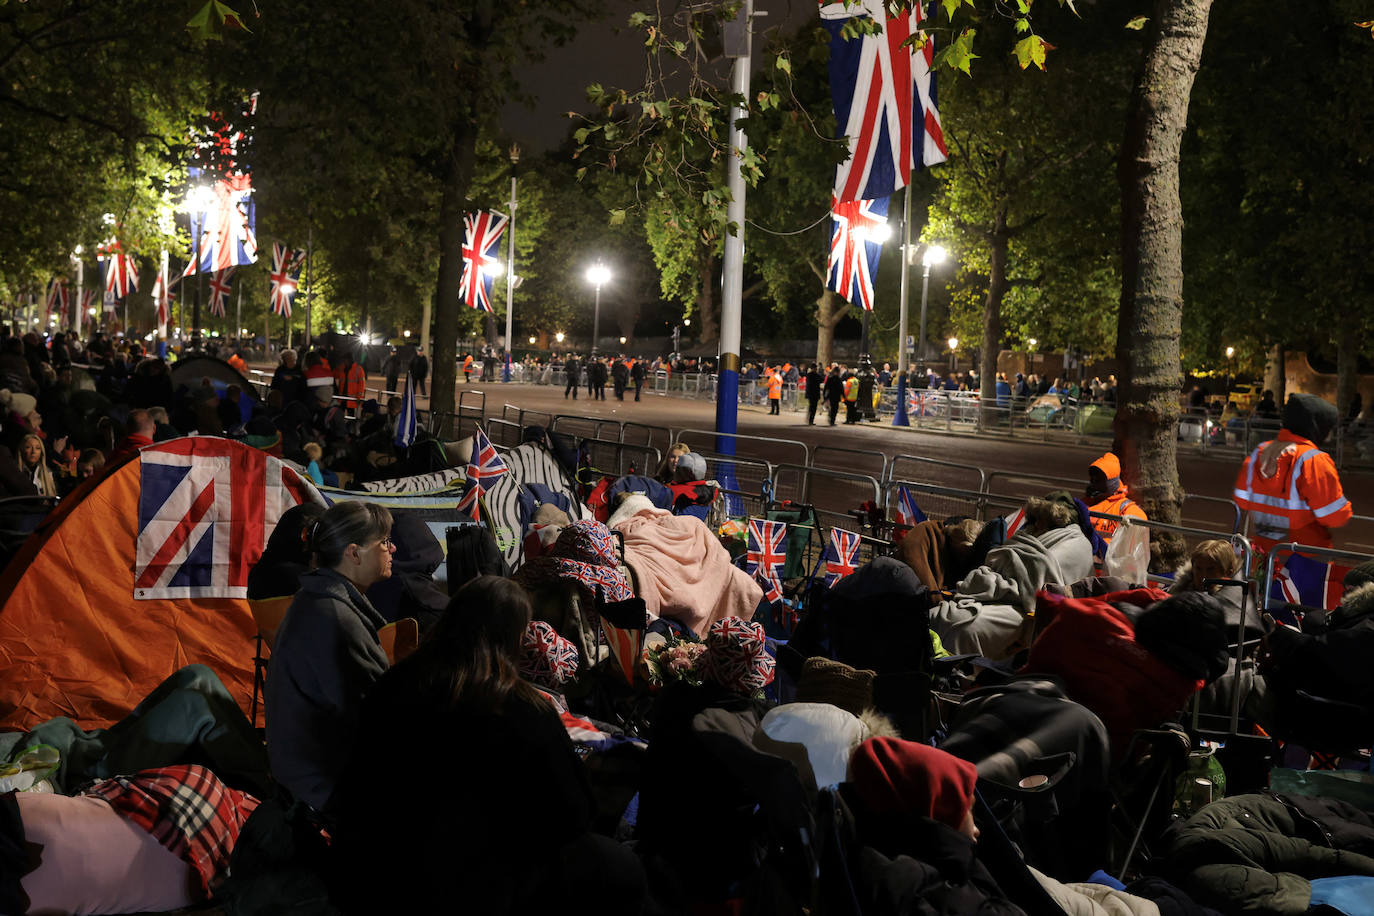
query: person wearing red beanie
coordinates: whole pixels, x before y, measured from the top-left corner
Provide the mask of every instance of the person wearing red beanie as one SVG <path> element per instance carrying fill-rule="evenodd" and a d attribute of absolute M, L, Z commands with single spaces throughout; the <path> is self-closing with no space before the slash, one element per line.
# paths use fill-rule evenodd
<path fill-rule="evenodd" d="M 978 835 L 972 812 L 977 774 L 974 764 L 933 747 L 897 738 L 879 737 L 866 740 L 854 752 L 851 762 L 852 784 L 865 805 L 874 812 L 929 818 L 956 830 L 976 842 Z"/>

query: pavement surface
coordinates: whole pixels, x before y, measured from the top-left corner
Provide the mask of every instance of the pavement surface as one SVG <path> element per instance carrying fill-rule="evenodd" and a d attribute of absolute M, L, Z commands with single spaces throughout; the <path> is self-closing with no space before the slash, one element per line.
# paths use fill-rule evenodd
<path fill-rule="evenodd" d="M 889 420 L 851 425 L 828 426 L 822 416 L 814 426 L 806 424 L 805 413 L 785 410 L 775 418 L 762 407 L 740 407 L 737 428 L 741 435 L 800 441 L 811 448 L 816 465 L 877 476 L 876 460 L 832 449 L 853 449 L 886 454 L 890 460 L 903 455 L 948 462 L 954 467 L 914 462 L 899 463 L 900 476 L 948 487 L 977 490 L 976 467 L 993 476 L 992 491 L 1018 498 L 1067 487 L 1049 480 L 1015 480 L 1007 475 L 1030 475 L 1076 481 L 1075 495 L 1086 481 L 1087 466 L 1110 446 L 1105 440 L 1074 444 L 1044 440 L 1038 431 L 1017 430 L 1015 436 L 945 432 L 892 427 Z M 466 407 L 482 402 L 486 417 L 501 417 L 506 404 L 516 409 L 622 421 L 689 432 L 675 436 L 701 449 L 713 451 L 714 401 L 644 393 L 636 404 L 632 391 L 619 402 L 608 385 L 604 402 L 590 399 L 583 388 L 576 400 L 564 397 L 562 388 L 520 383 L 462 383 L 456 387 Z M 1208 452 L 1180 443 L 1178 462 L 1182 486 L 1189 495 L 1184 505 L 1184 523 L 1213 530 L 1229 529 L 1235 512 L 1227 504 L 1241 459 L 1235 454 Z M 1345 472 L 1342 483 L 1357 512 L 1374 516 L 1374 474 Z M 1374 521 L 1355 521 L 1335 535 L 1337 547 L 1374 554 Z M 739 441 L 738 455 L 765 458 L 775 463 L 799 462 L 800 449 L 792 445 Z M 385 379 L 370 374 L 368 387 L 382 389 Z M 652 442 L 662 450 L 666 433 Z M 854 492 L 837 483 L 836 491 Z"/>

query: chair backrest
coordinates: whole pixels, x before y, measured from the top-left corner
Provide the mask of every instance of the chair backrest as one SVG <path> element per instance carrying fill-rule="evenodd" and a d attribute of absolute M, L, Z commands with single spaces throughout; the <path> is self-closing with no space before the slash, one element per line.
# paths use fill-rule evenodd
<path fill-rule="evenodd" d="M 279 629 L 294 596 L 287 596 L 249 600 L 249 606 L 259 634 L 268 649 L 272 648 L 276 634 Z"/>
<path fill-rule="evenodd" d="M 414 651 L 419 641 L 419 631 L 417 619 L 406 617 L 378 629 L 378 639 L 392 666 L 402 660 Z"/>

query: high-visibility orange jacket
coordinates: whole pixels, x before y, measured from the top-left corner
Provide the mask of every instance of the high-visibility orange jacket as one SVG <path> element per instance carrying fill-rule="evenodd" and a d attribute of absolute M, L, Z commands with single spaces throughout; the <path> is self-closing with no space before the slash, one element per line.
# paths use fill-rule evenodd
<path fill-rule="evenodd" d="M 244 374 L 247 370 L 247 365 L 243 358 L 237 354 L 232 354 L 226 362 L 240 372 Z"/>
<path fill-rule="evenodd" d="M 1119 516 L 1130 516 L 1144 520 L 1148 519 L 1142 508 L 1128 497 L 1126 485 L 1122 485 L 1114 494 L 1089 507 L 1090 511 Z M 1092 517 L 1092 523 L 1094 528 L 1103 539 L 1109 541 L 1116 532 L 1121 523 L 1114 520 Z"/>
<path fill-rule="evenodd" d="M 767 379 L 768 395 L 768 399 L 773 400 L 779 400 L 781 396 L 781 392 L 783 381 L 780 373 L 775 372 Z"/>
<path fill-rule="evenodd" d="M 858 399 L 859 385 L 859 381 L 857 377 L 852 376 L 844 381 L 844 398 L 846 402 L 856 403 Z"/>
<path fill-rule="evenodd" d="M 347 369 L 340 368 L 335 370 L 334 377 L 337 395 L 346 398 L 361 400 L 365 397 L 366 375 L 362 367 L 356 363 L 351 363 Z"/>
<path fill-rule="evenodd" d="M 1353 516 L 1353 509 L 1344 495 L 1333 459 L 1309 440 L 1283 428 L 1276 439 L 1262 444 L 1248 456 L 1237 477 L 1234 489 L 1235 502 L 1250 513 L 1254 524 L 1252 540 L 1267 552 L 1276 544 L 1294 542 L 1315 547 L 1331 547 L 1333 542 L 1328 529 L 1345 525 Z"/>
<path fill-rule="evenodd" d="M 470 354 L 465 356 L 462 367 L 464 372 L 470 372 L 473 362 L 472 356 Z"/>

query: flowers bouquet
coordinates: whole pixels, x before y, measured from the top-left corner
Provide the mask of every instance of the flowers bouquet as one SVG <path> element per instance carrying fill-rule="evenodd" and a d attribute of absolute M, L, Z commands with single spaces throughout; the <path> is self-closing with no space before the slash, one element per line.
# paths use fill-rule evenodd
<path fill-rule="evenodd" d="M 649 682 L 657 687 L 676 681 L 695 686 L 702 685 L 702 676 L 699 662 L 706 650 L 705 644 L 698 641 L 674 636 L 661 643 L 649 647 L 645 652 L 644 660 Z"/>

